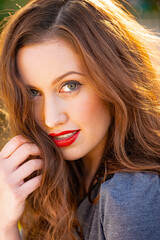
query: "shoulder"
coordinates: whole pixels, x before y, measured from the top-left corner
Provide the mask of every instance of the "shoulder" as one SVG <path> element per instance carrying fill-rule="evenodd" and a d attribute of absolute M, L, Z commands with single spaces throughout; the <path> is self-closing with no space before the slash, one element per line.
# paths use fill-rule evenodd
<path fill-rule="evenodd" d="M 100 194 L 100 200 L 99 207 L 101 223 L 105 227 L 104 232 L 107 229 L 111 229 L 111 233 L 107 230 L 107 234 L 118 234 L 119 238 L 121 235 L 122 237 L 118 239 L 126 239 L 124 236 L 134 239 L 146 239 L 144 240 L 153 239 L 160 239 L 160 178 L 157 174 L 149 173 L 126 173 L 123 172 L 114 174 L 113 178 L 105 182 L 101 185 Z"/>
<path fill-rule="evenodd" d="M 112 196 L 113 197 L 118 197 L 119 200 L 123 200 L 124 195 L 126 200 L 135 197 L 142 197 L 146 196 L 151 197 L 153 193 L 153 191 L 157 191 L 157 195 L 160 191 L 160 179 L 159 175 L 152 173 L 132 172 L 134 173 L 120 172 L 119 173 L 115 173 L 113 177 L 109 180 L 103 183 L 101 186 L 100 194 L 102 197 L 108 195 L 108 194 Z"/>
<path fill-rule="evenodd" d="M 109 180 L 105 182 L 101 185 L 100 194 L 100 200 L 102 205 L 106 205 L 106 201 L 110 202 L 114 206 L 120 206 L 133 207 L 137 205 L 137 207 L 141 205 L 142 205 L 142 201 L 147 204 L 147 203 L 151 203 L 154 199 L 154 204 L 155 202 L 158 206 L 160 203 L 160 178 L 157 174 L 149 173 L 127 173 L 122 172 L 120 173 L 115 173 L 113 177 Z"/>

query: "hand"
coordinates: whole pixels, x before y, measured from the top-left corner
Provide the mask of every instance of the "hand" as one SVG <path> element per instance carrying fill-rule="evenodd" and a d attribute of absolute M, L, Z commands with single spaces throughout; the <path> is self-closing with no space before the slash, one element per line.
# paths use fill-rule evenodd
<path fill-rule="evenodd" d="M 20 135 L 11 139 L 4 147 L 0 153 L 0 230 L 3 229 L 13 228 L 13 226 L 16 226 L 18 221 L 22 214 L 24 210 L 25 204 L 25 200 L 29 194 L 39 187 L 41 180 L 42 176 L 40 175 L 33 178 L 25 182 L 24 183 L 24 179 L 37 170 L 42 169 L 43 165 L 42 159 L 32 159 L 25 162 L 26 159 L 31 155 L 40 156 L 41 154 L 39 149 L 37 145 L 32 143 L 27 139 Z"/>

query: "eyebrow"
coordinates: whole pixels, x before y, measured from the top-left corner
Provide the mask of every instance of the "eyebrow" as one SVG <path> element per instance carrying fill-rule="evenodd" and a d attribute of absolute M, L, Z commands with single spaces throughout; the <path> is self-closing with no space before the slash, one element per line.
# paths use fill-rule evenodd
<path fill-rule="evenodd" d="M 70 72 L 65 73 L 62 75 L 53 80 L 51 84 L 54 85 L 55 85 L 61 80 L 67 76 L 70 75 L 75 74 L 83 76 L 85 76 L 85 74 L 80 72 L 72 71 L 68 71 Z M 30 88 L 34 88 L 32 85 L 28 84 L 27 83 L 27 87 Z"/>
<path fill-rule="evenodd" d="M 83 76 L 86 74 L 74 71 L 70 71 L 66 73 L 65 73 L 62 75 L 58 77 L 52 81 L 52 85 L 55 85 L 61 80 L 69 75 L 75 74 Z"/>

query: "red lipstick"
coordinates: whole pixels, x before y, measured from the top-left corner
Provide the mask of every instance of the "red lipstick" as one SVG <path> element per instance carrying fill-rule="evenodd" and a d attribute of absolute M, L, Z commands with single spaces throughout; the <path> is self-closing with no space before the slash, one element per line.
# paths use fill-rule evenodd
<path fill-rule="evenodd" d="M 69 131 L 65 131 L 58 133 L 52 133 L 48 135 L 52 138 L 52 139 L 55 144 L 59 147 L 66 147 L 70 145 L 75 142 L 75 141 L 77 138 L 79 134 L 80 130 L 67 130 Z"/>

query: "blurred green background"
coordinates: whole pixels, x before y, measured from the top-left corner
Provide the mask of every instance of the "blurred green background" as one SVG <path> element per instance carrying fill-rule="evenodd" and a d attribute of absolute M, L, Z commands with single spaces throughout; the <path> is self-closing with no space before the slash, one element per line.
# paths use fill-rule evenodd
<path fill-rule="evenodd" d="M 16 10 L 17 10 L 21 7 L 25 5 L 28 1 L 26 0 L 0 0 L 0 20 L 1 20 L 5 17 L 9 15 L 11 12 L 11 14 Z"/>
<path fill-rule="evenodd" d="M 135 15 L 138 21 L 145 26 L 149 28 L 154 30 L 159 36 L 160 34 L 160 0 L 129 0 L 124 1 L 120 0 L 131 13 Z M 0 0 L 0 15 L 1 27 L 4 19 L 11 14 L 12 14 L 17 10 L 25 5 L 28 1 L 29 0 Z M 6 115 L 3 109 L 2 101 L 0 99 L 0 149 L 2 148 L 8 139 L 8 138 L 10 134 L 10 130 L 7 126 L 7 120 Z"/>

